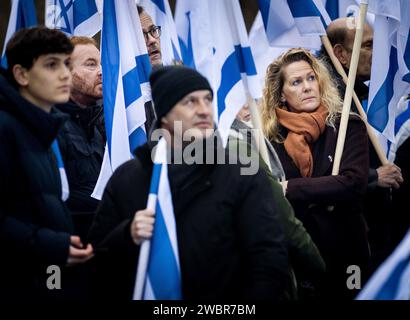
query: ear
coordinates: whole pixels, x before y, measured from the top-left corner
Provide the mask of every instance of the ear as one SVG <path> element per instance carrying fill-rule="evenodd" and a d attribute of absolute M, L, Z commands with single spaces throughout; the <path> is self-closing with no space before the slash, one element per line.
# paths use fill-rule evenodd
<path fill-rule="evenodd" d="M 340 62 L 344 67 L 348 68 L 349 66 L 348 67 L 349 60 L 346 54 L 346 51 L 341 44 L 337 44 L 333 47 L 333 51 L 335 55 Z"/>
<path fill-rule="evenodd" d="M 166 127 L 169 123 L 169 121 L 165 118 L 167 117 L 163 117 L 160 119 L 161 127 Z"/>
<path fill-rule="evenodd" d="M 19 64 L 17 64 L 13 66 L 12 72 L 15 79 L 18 85 L 23 87 L 28 86 L 29 82 L 29 76 L 26 68 L 23 67 Z"/>

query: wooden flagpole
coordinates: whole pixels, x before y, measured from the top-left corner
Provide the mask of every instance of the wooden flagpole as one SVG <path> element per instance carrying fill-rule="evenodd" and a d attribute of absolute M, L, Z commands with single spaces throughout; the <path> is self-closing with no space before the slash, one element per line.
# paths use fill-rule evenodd
<path fill-rule="evenodd" d="M 352 57 L 349 69 L 349 73 L 347 81 L 343 107 L 337 142 L 333 166 L 332 171 L 332 175 L 337 175 L 339 174 L 341 159 L 343 153 L 350 110 L 357 70 L 358 63 L 362 39 L 363 33 L 364 23 L 366 15 L 368 3 L 368 0 L 361 0 L 360 7 L 360 14 L 355 36 L 353 48 Z"/>

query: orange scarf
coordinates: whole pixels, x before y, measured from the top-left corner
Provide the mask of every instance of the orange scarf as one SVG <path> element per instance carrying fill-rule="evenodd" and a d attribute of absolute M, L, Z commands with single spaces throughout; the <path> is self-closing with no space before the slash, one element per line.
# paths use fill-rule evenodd
<path fill-rule="evenodd" d="M 327 108 L 321 105 L 316 111 L 309 113 L 305 112 L 299 113 L 292 112 L 277 108 L 276 110 L 276 114 L 279 124 L 287 128 L 288 132 L 287 136 L 284 142 L 285 149 L 300 171 L 301 175 L 304 177 L 309 177 L 312 175 L 313 167 L 313 158 L 311 150 L 311 146 L 319 137 L 324 131 L 326 118 L 328 114 Z"/>

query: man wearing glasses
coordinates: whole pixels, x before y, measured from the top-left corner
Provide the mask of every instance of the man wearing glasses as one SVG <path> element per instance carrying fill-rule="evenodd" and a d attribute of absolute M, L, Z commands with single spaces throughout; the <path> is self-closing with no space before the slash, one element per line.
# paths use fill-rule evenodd
<path fill-rule="evenodd" d="M 161 31 L 161 27 L 154 24 L 151 18 L 147 13 L 141 6 L 137 6 L 138 12 L 140 19 L 141 25 L 145 40 L 150 61 L 152 66 L 162 65 L 162 60 L 160 42 Z"/>
<path fill-rule="evenodd" d="M 154 24 L 151 17 L 147 13 L 142 6 L 137 5 L 137 8 L 140 20 L 141 26 L 143 32 L 148 53 L 150 60 L 151 66 L 154 68 L 162 66 L 162 59 L 160 43 L 161 27 Z M 151 101 L 145 102 L 145 111 L 146 117 L 145 128 L 148 136 L 149 135 L 153 122 L 157 119 L 154 108 Z"/>

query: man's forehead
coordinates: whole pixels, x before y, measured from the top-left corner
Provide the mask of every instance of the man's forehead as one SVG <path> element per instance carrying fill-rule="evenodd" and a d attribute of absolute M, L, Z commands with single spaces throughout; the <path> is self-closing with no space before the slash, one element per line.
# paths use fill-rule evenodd
<path fill-rule="evenodd" d="M 72 60 L 86 60 L 92 58 L 99 60 L 100 58 L 100 53 L 98 49 L 92 44 L 79 44 L 77 45 L 76 45 L 72 54 Z"/>
<path fill-rule="evenodd" d="M 149 28 L 154 25 L 153 21 L 149 15 L 145 12 L 142 12 L 139 16 L 140 18 L 142 29 L 144 29 L 144 31 L 148 31 Z"/>
<path fill-rule="evenodd" d="M 207 96 L 211 94 L 211 91 L 209 90 L 197 90 L 195 91 L 194 91 L 190 93 L 183 97 L 185 98 L 182 99 L 189 97 L 197 97 L 199 98 Z"/>
<path fill-rule="evenodd" d="M 368 24 L 365 24 L 363 32 L 362 42 L 366 42 L 365 41 L 373 38 L 373 31 L 372 27 Z M 353 45 L 354 40 L 356 31 L 356 29 L 352 28 L 354 29 L 348 29 L 347 34 L 346 40 L 349 44 L 349 42 Z"/>
<path fill-rule="evenodd" d="M 50 53 L 46 54 L 43 54 L 39 56 L 37 60 L 41 60 L 52 59 L 64 60 L 70 57 L 70 55 L 65 53 Z"/>

